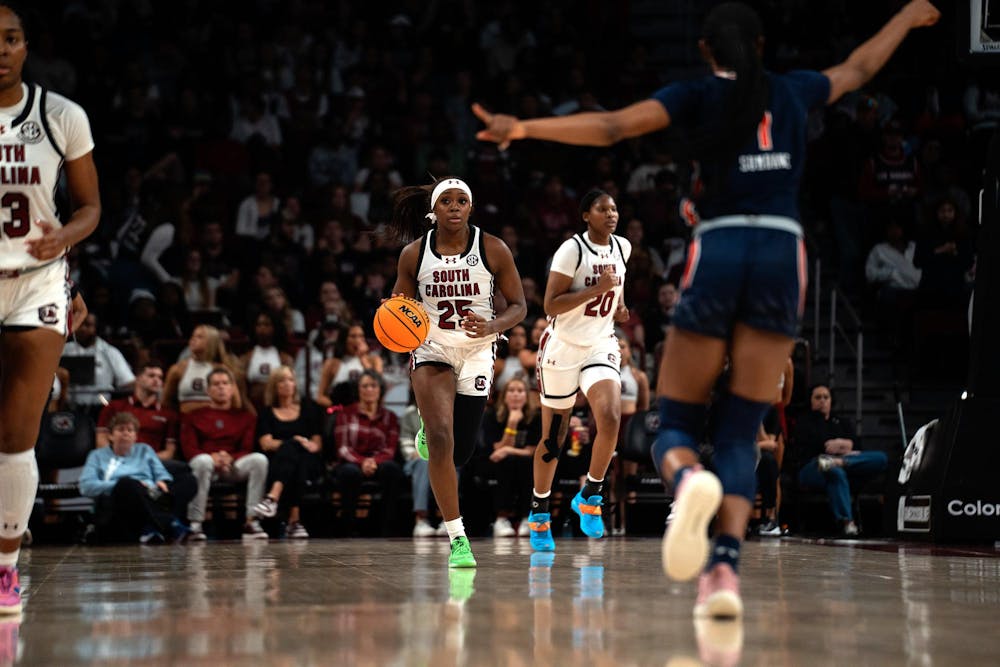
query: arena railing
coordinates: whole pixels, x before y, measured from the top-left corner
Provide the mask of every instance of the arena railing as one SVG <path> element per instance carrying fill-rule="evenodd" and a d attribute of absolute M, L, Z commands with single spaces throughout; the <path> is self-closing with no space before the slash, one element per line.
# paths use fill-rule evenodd
<path fill-rule="evenodd" d="M 855 394 L 855 434 L 860 437 L 862 433 L 863 369 L 864 341 L 864 328 L 860 318 L 847 297 L 835 284 L 830 291 L 829 365 L 829 380 L 832 390 L 836 382 L 836 351 L 838 334 L 854 355 L 856 381 Z M 853 344 L 847 329 L 838 319 L 838 303 L 848 318 L 847 325 L 852 326 L 856 334 Z"/>

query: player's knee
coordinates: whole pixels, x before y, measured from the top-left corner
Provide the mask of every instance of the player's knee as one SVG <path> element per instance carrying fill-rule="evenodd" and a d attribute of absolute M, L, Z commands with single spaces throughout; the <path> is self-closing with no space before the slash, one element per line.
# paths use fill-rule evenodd
<path fill-rule="evenodd" d="M 565 419 L 563 414 L 554 414 L 551 420 L 548 433 L 543 434 L 543 438 L 542 447 L 543 447 L 542 460 L 547 463 L 559 458 L 568 428 L 568 419 Z"/>
<path fill-rule="evenodd" d="M 597 428 L 599 432 L 606 432 L 618 428 L 621 418 L 621 405 L 620 401 L 613 401 L 601 406 L 600 408 L 594 411 L 594 417 L 597 423 Z"/>
<path fill-rule="evenodd" d="M 680 447 L 692 450 L 697 453 L 701 433 L 703 429 L 707 411 L 705 405 L 678 401 L 662 397 L 658 403 L 660 418 L 659 433 L 651 448 L 651 455 L 657 471 L 662 475 L 663 459 L 670 450 Z"/>
<path fill-rule="evenodd" d="M 434 423 L 428 422 L 425 418 L 424 425 L 424 432 L 428 450 L 435 453 L 442 452 L 450 452 L 454 446 L 454 436 L 451 428 L 444 424 L 440 423 Z"/>

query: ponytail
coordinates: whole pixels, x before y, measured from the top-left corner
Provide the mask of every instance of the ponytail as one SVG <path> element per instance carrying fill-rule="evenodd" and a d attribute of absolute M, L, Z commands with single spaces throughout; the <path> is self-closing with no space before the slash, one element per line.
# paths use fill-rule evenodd
<path fill-rule="evenodd" d="M 694 131 L 687 143 L 686 150 L 690 157 L 705 163 L 727 161 L 735 156 L 753 135 L 766 110 L 769 96 L 768 83 L 758 49 L 758 42 L 762 35 L 762 25 L 759 17 L 749 6 L 736 2 L 726 2 L 715 7 L 705 19 L 702 30 L 703 36 L 719 68 L 735 72 L 735 80 L 724 102 L 725 114 L 720 123 L 703 126 Z"/>
<path fill-rule="evenodd" d="M 391 217 L 387 232 L 393 239 L 402 242 L 407 242 L 422 235 L 428 226 L 426 215 L 430 209 L 430 196 L 433 186 L 405 186 L 393 192 Z"/>

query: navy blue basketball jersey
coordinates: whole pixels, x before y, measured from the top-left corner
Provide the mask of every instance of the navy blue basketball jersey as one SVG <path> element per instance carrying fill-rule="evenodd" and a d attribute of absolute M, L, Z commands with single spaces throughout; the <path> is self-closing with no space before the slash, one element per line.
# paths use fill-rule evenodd
<path fill-rule="evenodd" d="M 830 81 L 824 74 L 814 71 L 799 70 L 783 74 L 767 73 L 769 92 L 768 106 L 755 135 L 740 151 L 730 164 L 706 169 L 706 179 L 718 186 L 709 188 L 698 202 L 699 215 L 704 219 L 743 214 L 781 216 L 799 220 L 798 204 L 799 186 L 806 155 L 806 124 L 809 111 L 826 103 L 830 92 Z M 695 80 L 673 83 L 654 93 L 653 98 L 663 104 L 670 116 L 672 125 L 687 128 L 710 126 L 722 121 L 728 88 L 734 84 L 731 80 L 714 75 Z M 710 173 L 719 169 L 729 173 Z"/>

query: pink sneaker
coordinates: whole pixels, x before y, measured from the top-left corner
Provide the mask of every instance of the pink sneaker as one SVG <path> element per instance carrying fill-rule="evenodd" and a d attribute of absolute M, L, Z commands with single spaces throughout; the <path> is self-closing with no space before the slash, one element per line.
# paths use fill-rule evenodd
<path fill-rule="evenodd" d="M 16 567 L 8 566 L 0 567 L 0 614 L 6 615 L 13 614 L 19 614 L 21 611 L 21 599 L 18 573 Z"/>
<path fill-rule="evenodd" d="M 742 619 L 719 620 L 708 618 L 699 618 L 694 621 L 696 637 L 701 664 L 710 665 L 717 667 L 736 667 L 741 662 L 744 637 Z"/>
<path fill-rule="evenodd" d="M 743 606 L 740 594 L 740 583 L 739 577 L 733 570 L 731 566 L 725 563 L 718 563 L 709 570 L 699 576 L 698 595 L 694 611 L 694 615 L 699 618 L 707 618 L 720 619 L 726 618 L 737 619 L 741 617 L 743 612 Z"/>
<path fill-rule="evenodd" d="M 16 663 L 18 652 L 19 628 L 21 621 L 21 616 L 19 615 L 10 615 L 0 616 L 0 664 L 5 665 L 10 665 Z"/>
<path fill-rule="evenodd" d="M 688 581 L 697 576 L 706 563 L 709 551 L 708 526 L 714 517 L 722 501 L 722 486 L 717 477 L 699 466 L 685 476 L 676 490 L 671 512 L 672 517 L 663 538 L 662 553 L 664 573 L 671 579 L 677 581 Z"/>

